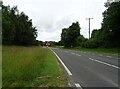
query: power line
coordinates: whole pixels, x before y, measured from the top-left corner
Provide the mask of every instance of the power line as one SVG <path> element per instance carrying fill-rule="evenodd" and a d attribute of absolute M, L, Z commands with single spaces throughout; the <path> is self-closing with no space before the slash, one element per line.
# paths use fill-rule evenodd
<path fill-rule="evenodd" d="M 87 18 L 85 19 L 89 21 L 89 40 L 90 38 L 90 20 L 94 18 Z"/>

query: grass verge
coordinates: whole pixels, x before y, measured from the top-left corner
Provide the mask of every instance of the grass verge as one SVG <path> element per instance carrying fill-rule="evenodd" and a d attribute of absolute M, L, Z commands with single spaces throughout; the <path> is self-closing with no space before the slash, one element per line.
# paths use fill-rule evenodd
<path fill-rule="evenodd" d="M 57 60 L 56 59 L 55 55 L 47 48 L 35 47 L 27 47 L 9 46 L 3 46 L 2 53 L 3 53 L 2 68 L 2 74 L 3 72 L 2 81 L 3 87 L 65 87 L 67 84 L 67 80 L 63 71 L 60 67 L 60 66 Z"/>
<path fill-rule="evenodd" d="M 87 52 L 92 52 L 103 53 L 116 54 L 120 54 L 120 48 L 87 48 L 79 47 L 69 48 L 65 48 L 62 46 L 58 47 L 57 48 L 67 49 L 80 51 Z"/>

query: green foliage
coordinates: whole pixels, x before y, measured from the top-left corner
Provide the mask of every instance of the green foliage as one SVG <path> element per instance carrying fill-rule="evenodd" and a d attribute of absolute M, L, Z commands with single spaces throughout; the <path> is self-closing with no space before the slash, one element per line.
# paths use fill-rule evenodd
<path fill-rule="evenodd" d="M 11 6 L 6 6 L 2 5 L 2 22 L 3 20 L 2 25 L 3 27 L 2 32 L 2 36 L 3 44 L 6 45 L 23 45 L 27 46 L 35 44 L 34 42 L 36 42 L 37 32 L 37 31 L 36 27 L 33 27 L 32 22 L 33 21 L 28 19 L 30 18 L 22 12 L 19 15 L 19 12 L 16 6 L 11 8 L 9 7 Z"/>
<path fill-rule="evenodd" d="M 11 46 L 3 46 L 2 50 L 3 56 L 2 54 L 3 58 L 2 63 L 3 63 L 2 70 L 2 87 L 6 89 L 16 87 L 23 87 L 22 89 L 25 87 L 63 87 L 61 86 L 65 87 L 67 84 L 67 80 L 63 71 L 60 67 L 57 60 L 56 61 L 56 56 L 48 49 L 47 48 L 35 47 L 29 47 Z"/>
<path fill-rule="evenodd" d="M 109 47 L 116 48 L 114 47 L 119 48 L 120 46 L 120 39 L 119 41 L 120 35 L 119 36 L 120 30 L 120 17 L 119 19 L 120 15 L 120 2 L 115 2 L 111 4 L 110 4 L 107 10 L 104 11 L 103 16 L 104 17 L 101 29 L 96 29 L 92 31 L 91 38 L 87 41 L 84 43 L 84 47 L 91 48 L 103 47 L 107 48 Z"/>
<path fill-rule="evenodd" d="M 84 46 L 84 43 L 87 41 L 86 37 L 85 39 L 83 35 L 80 35 L 77 39 L 77 46 Z"/>
<path fill-rule="evenodd" d="M 62 29 L 61 40 L 62 44 L 66 47 L 73 47 L 77 46 L 77 39 L 80 35 L 80 27 L 78 22 L 74 23 L 73 22 L 71 26 L 68 27 L 70 28 L 66 28 Z"/>
<path fill-rule="evenodd" d="M 97 48 L 98 46 L 97 40 L 94 38 L 88 40 L 84 43 L 84 47 L 89 48 Z"/>
<path fill-rule="evenodd" d="M 104 17 L 102 25 L 101 32 L 103 35 L 103 46 L 108 47 L 120 47 L 120 39 L 119 41 L 120 35 L 119 36 L 120 30 L 120 17 L 119 19 L 120 15 L 120 2 L 115 2 L 111 4 L 110 5 L 107 10 L 103 13 L 103 17 Z"/>
<path fill-rule="evenodd" d="M 54 41 L 50 41 L 49 44 L 50 42 L 50 46 L 56 46 L 58 43 Z"/>

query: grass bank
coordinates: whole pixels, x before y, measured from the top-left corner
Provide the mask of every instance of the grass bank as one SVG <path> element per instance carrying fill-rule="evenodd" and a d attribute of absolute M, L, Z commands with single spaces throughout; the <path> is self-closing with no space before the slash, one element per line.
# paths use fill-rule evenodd
<path fill-rule="evenodd" d="M 56 46 L 56 48 L 68 49 L 73 50 L 81 51 L 86 52 L 92 52 L 103 53 L 116 54 L 120 54 L 120 48 L 87 48 L 79 47 L 69 48 L 65 48 L 62 46 Z"/>
<path fill-rule="evenodd" d="M 2 52 L 3 56 L 2 65 L 2 72 L 3 74 L 2 79 L 3 87 L 59 87 L 66 86 L 67 84 L 67 80 L 64 73 L 59 64 L 57 60 L 56 59 L 55 55 L 47 48 L 35 47 L 27 47 L 9 46 L 3 46 Z"/>
<path fill-rule="evenodd" d="M 90 52 L 105 53 L 116 54 L 120 53 L 120 49 L 114 48 L 84 48 L 80 47 L 76 47 L 72 49 L 77 50 Z"/>

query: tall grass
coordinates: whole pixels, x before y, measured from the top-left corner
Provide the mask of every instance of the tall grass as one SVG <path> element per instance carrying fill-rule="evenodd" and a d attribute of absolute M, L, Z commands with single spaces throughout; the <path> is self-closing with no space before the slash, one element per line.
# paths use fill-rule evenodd
<path fill-rule="evenodd" d="M 66 82 L 65 76 L 63 72 L 58 64 L 58 63 L 55 56 L 54 55 L 49 49 L 38 47 L 18 47 L 13 46 L 7 47 L 9 46 L 3 46 L 3 60 L 2 62 L 3 66 L 2 71 L 3 69 L 3 74 L 2 78 L 3 82 L 3 87 L 28 87 L 45 86 L 65 86 Z"/>

